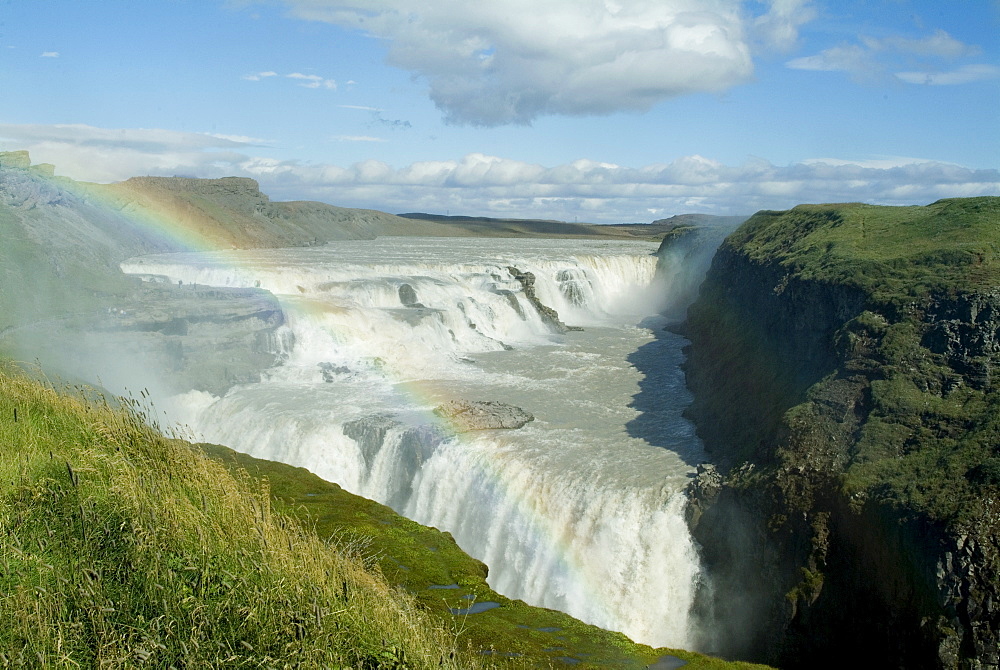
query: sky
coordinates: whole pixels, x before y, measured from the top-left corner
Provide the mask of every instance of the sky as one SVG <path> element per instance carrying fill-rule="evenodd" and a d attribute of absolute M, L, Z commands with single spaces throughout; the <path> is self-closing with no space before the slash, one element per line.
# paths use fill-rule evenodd
<path fill-rule="evenodd" d="M 610 223 L 645 222 L 681 213 L 744 214 L 809 202 L 856 201 L 895 205 L 924 204 L 946 197 L 1000 194 L 1000 0 L 438 0 L 0 0 L 0 150 L 30 150 L 33 161 L 53 163 L 59 176 L 106 183 L 141 175 L 256 178 L 273 200 L 305 199 L 392 212 L 421 212 Z"/>

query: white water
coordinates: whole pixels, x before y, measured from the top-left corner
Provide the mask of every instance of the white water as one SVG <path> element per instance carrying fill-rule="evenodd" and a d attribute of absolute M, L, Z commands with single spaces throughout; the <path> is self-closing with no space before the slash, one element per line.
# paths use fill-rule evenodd
<path fill-rule="evenodd" d="M 199 437 L 266 458 L 302 466 L 354 492 L 383 502 L 416 521 L 452 532 L 462 548 L 490 565 L 490 586 L 510 597 L 552 608 L 656 646 L 692 647 L 695 633 L 690 610 L 699 578 L 698 556 L 683 519 L 683 488 L 701 447 L 681 412 L 689 400 L 680 369 L 682 338 L 662 331 L 663 317 L 651 317 L 667 304 L 671 291 L 670 272 L 657 272 L 653 244 L 564 240 L 524 240 L 384 238 L 309 249 L 149 256 L 122 265 L 126 272 L 161 275 L 185 283 L 266 288 L 278 295 L 287 317 L 283 365 L 268 372 L 262 383 L 233 388 L 221 399 L 196 391 L 174 398 L 172 416 L 189 425 Z M 429 410 L 449 399 L 502 400 L 532 412 L 537 420 L 516 431 L 483 431 L 455 436 Z M 534 273 L 538 298 L 569 324 L 584 326 L 586 331 L 557 334 L 544 324 L 507 267 Z"/>

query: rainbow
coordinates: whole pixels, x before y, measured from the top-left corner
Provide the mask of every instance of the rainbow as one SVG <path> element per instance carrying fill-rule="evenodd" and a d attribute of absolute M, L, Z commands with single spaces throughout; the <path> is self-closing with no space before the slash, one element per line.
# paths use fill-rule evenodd
<path fill-rule="evenodd" d="M 38 172 L 37 177 L 75 196 L 104 215 L 124 220 L 129 229 L 141 237 L 153 252 L 215 252 L 210 256 L 220 269 L 246 275 L 265 269 L 250 265 L 242 254 L 229 252 L 236 246 L 233 239 L 208 216 L 193 210 L 191 203 L 179 198 L 164 197 L 139 199 L 128 197 L 113 186 L 81 183 L 63 178 L 53 178 Z M 551 545 L 557 556 L 556 570 L 583 585 L 599 611 L 610 613 L 615 609 L 609 598 L 607 589 L 595 583 L 580 552 L 574 549 L 563 528 L 556 527 L 554 520 L 547 517 L 530 496 L 513 488 L 504 469 L 505 463 L 502 454 L 487 455 L 476 460 L 480 472 L 469 475 L 503 491 L 520 521 L 530 527 L 532 533 Z M 438 425 L 454 437 L 460 447 L 468 445 L 459 427 L 447 419 L 434 415 L 431 409 L 448 394 L 434 381 L 400 378 L 387 368 L 383 372 L 386 381 L 399 397 L 400 405 L 424 416 L 428 424 Z M 314 319 L 322 314 L 324 307 L 320 301 L 303 297 L 290 304 L 283 303 L 282 308 L 300 310 L 300 318 Z"/>

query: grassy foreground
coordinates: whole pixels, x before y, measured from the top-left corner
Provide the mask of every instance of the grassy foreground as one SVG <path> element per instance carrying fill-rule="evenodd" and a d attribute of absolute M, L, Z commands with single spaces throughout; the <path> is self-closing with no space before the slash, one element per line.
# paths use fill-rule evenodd
<path fill-rule="evenodd" d="M 30 667 L 317 667 L 479 667 L 480 658 L 458 651 L 455 632 L 419 610 L 414 599 L 390 585 L 347 547 L 333 545 L 272 510 L 267 488 L 245 476 L 234 474 L 182 442 L 167 440 L 144 424 L 139 414 L 64 396 L 6 369 L 0 379 L 0 666 Z"/>
<path fill-rule="evenodd" d="M 195 446 L 165 437 L 145 423 L 138 401 L 118 410 L 102 400 L 82 400 L 25 377 L 8 364 L 0 363 L 0 667 L 207 667 L 440 668 L 517 667 L 642 668 L 669 654 L 693 668 L 750 667 L 683 651 L 650 648 L 559 613 L 503 598 L 485 585 L 486 566 L 462 553 L 449 535 L 402 518 L 380 504 L 354 496 L 300 468 L 255 459 L 219 446 Z M 487 600 L 500 606 L 485 612 L 457 616 L 451 611 Z"/>

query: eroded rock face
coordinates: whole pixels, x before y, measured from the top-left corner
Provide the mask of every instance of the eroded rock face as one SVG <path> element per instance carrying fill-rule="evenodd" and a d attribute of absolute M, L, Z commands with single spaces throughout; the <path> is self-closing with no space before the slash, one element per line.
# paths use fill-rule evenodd
<path fill-rule="evenodd" d="M 513 405 L 496 401 L 467 401 L 456 400 L 447 402 L 434 409 L 435 414 L 448 420 L 450 426 L 457 432 L 494 429 L 517 429 L 534 420 L 534 416 L 522 409 Z"/>
<path fill-rule="evenodd" d="M 923 319 L 929 326 L 923 337 L 923 345 L 933 352 L 944 355 L 955 372 L 974 388 L 984 389 L 990 386 L 996 361 L 1000 354 L 1000 290 L 984 293 L 965 294 L 948 298 L 935 298 L 926 311 Z M 963 380 L 956 378 L 949 381 L 950 384 L 959 384 Z"/>
<path fill-rule="evenodd" d="M 1000 363 L 1000 290 L 958 291 L 916 299 L 900 311 L 851 286 L 794 277 L 780 261 L 762 262 L 727 244 L 716 257 L 697 304 L 690 311 L 684 334 L 692 341 L 686 371 L 695 399 L 689 412 L 719 469 L 702 468 L 690 487 L 688 519 L 714 584 L 715 602 L 702 605 L 716 615 L 720 652 L 788 667 L 809 667 L 849 639 L 882 667 L 931 668 L 998 668 L 1000 657 L 1000 457 L 988 458 L 963 476 L 980 494 L 974 511 L 943 514 L 919 498 L 949 466 L 963 473 L 966 462 L 951 466 L 940 456 L 906 493 L 897 480 L 844 485 L 860 465 L 859 450 L 877 445 L 902 458 L 922 448 L 933 454 L 948 441 L 990 440 L 980 417 L 973 437 L 969 414 L 931 414 L 927 406 L 969 396 L 987 404 L 996 402 L 995 370 Z M 893 442 L 891 431 L 907 431 L 908 439 Z M 920 408 L 911 410 L 902 399 L 919 398 Z M 890 382 L 904 390 L 888 394 Z M 903 354 L 893 354 L 892 347 L 908 347 Z"/>

